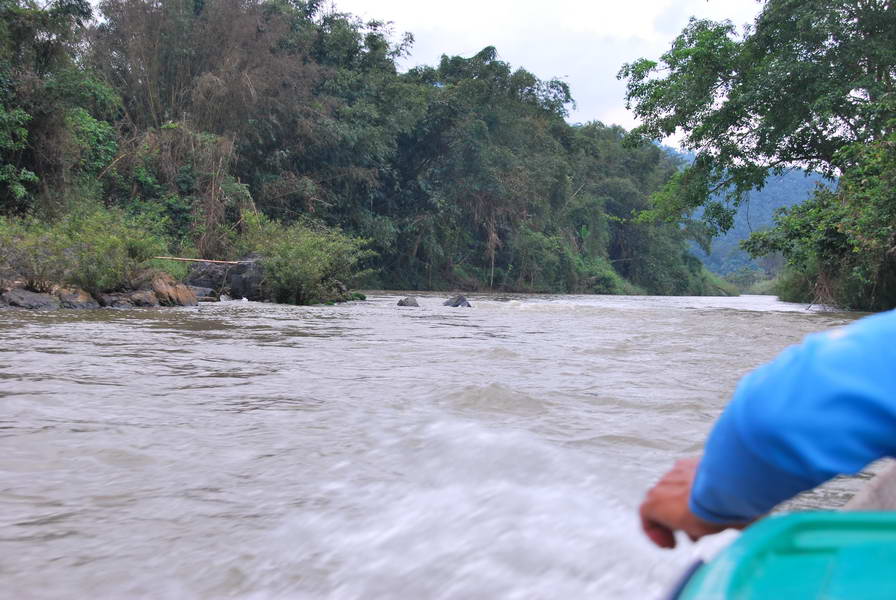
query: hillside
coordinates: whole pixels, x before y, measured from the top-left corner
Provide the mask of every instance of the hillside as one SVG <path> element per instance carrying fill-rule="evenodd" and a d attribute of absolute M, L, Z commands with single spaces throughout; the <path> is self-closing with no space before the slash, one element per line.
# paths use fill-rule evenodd
<path fill-rule="evenodd" d="M 710 253 L 706 253 L 696 245 L 692 248 L 694 253 L 710 271 L 726 276 L 745 268 L 753 270 L 760 269 L 773 273 L 779 268 L 778 261 L 763 259 L 761 265 L 740 247 L 740 242 L 748 238 L 753 232 L 769 228 L 773 225 L 775 211 L 780 208 L 789 207 L 802 202 L 809 197 L 817 185 L 831 184 L 817 174 L 794 169 L 781 175 L 770 176 L 764 188 L 750 193 L 747 202 L 742 205 L 736 215 L 733 228 L 723 235 L 713 240 Z"/>

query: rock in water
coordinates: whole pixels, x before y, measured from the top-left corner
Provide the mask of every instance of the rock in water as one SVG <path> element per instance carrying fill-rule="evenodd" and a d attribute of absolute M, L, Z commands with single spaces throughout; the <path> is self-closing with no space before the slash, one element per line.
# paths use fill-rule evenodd
<path fill-rule="evenodd" d="M 29 309 L 56 309 L 60 308 L 60 300 L 55 296 L 48 294 L 32 292 L 20 288 L 16 288 L 2 294 L 2 300 L 10 306 Z"/>
<path fill-rule="evenodd" d="M 403 299 L 399 300 L 397 304 L 398 306 L 413 307 L 420 307 L 415 297 L 410 296 Z"/>
<path fill-rule="evenodd" d="M 471 305 L 463 295 L 459 295 L 451 298 L 447 300 L 443 303 L 444 306 L 459 307 L 471 307 Z"/>
<path fill-rule="evenodd" d="M 89 293 L 79 288 L 67 288 L 65 289 L 60 289 L 57 294 L 63 308 L 76 309 L 98 309 L 100 305 Z"/>

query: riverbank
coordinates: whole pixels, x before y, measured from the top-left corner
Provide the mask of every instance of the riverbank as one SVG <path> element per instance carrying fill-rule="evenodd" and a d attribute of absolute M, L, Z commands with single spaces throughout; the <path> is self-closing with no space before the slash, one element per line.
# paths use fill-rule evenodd
<path fill-rule="evenodd" d="M 89 307 L 93 301 L 99 306 L 130 307 L 191 305 L 200 299 L 217 299 L 220 295 L 293 304 L 329 303 L 358 299 L 344 283 L 359 275 L 359 263 L 368 255 L 361 242 L 337 231 L 299 221 L 288 226 L 253 213 L 244 213 L 240 231 L 231 233 L 228 248 L 220 248 L 221 256 L 237 260 L 211 261 L 170 257 L 178 246 L 186 256 L 203 256 L 197 250 L 175 242 L 163 231 L 165 222 L 92 203 L 83 203 L 58 219 L 45 221 L 27 217 L 0 217 L 0 291 L 6 293 L 5 304 L 24 308 Z M 185 284 L 193 289 L 177 287 Z"/>
<path fill-rule="evenodd" d="M 214 302 L 231 298 L 270 302 L 272 298 L 266 286 L 262 270 L 255 259 L 224 265 L 199 261 L 187 276 L 185 284 L 178 282 L 167 272 L 154 269 L 141 270 L 124 288 L 113 292 L 96 292 L 92 294 L 81 288 L 63 284 L 44 284 L 42 292 L 27 288 L 28 282 L 21 279 L 11 279 L 0 286 L 0 308 L 16 308 L 34 310 L 120 308 L 118 309 L 194 306 L 201 302 Z M 337 280 L 330 288 L 329 293 L 320 303 L 324 304 L 366 299 L 364 294 L 350 290 Z"/>
<path fill-rule="evenodd" d="M 114 292 L 96 292 L 92 294 L 81 288 L 56 284 L 47 286 L 46 291 L 35 291 L 26 289 L 26 282 L 14 280 L 4 287 L 0 296 L 0 306 L 36 310 L 71 309 L 94 309 L 102 307 L 117 308 L 130 308 L 172 306 L 195 306 L 198 300 L 195 291 L 189 286 L 176 282 L 171 275 L 162 271 L 147 270 L 139 273 L 131 283 L 130 289 Z"/>

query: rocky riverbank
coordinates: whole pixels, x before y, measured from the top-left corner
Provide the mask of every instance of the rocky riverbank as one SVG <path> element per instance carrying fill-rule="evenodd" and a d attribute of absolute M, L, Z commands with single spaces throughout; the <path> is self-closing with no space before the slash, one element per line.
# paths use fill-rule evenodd
<path fill-rule="evenodd" d="M 193 306 L 197 304 L 197 295 L 190 286 L 177 282 L 170 274 L 156 270 L 143 270 L 134 278 L 129 289 L 113 292 L 92 294 L 80 288 L 64 286 L 52 286 L 48 291 L 40 292 L 26 289 L 24 281 L 10 281 L 0 292 L 0 307 L 7 307 L 38 310 L 69 309 L 126 308 L 172 306 Z"/>
<path fill-rule="evenodd" d="M 273 300 L 265 284 L 264 273 L 257 256 L 249 256 L 242 260 L 225 263 L 219 262 L 195 262 L 183 283 L 178 282 L 168 273 L 155 269 L 140 270 L 122 290 L 91 293 L 81 288 L 64 285 L 43 285 L 41 290 L 29 289 L 24 278 L 11 277 L 0 283 L 0 308 L 8 307 L 35 310 L 158 307 L 163 306 L 194 306 L 199 302 L 215 302 L 223 298 L 234 298 L 268 302 Z M 340 282 L 334 280 L 328 294 L 321 302 L 331 303 L 365 299 L 363 294 L 351 291 Z"/>

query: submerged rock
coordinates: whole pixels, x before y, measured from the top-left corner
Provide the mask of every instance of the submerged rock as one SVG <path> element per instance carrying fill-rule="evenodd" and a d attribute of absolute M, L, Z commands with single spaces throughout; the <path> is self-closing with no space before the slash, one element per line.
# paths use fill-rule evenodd
<path fill-rule="evenodd" d="M 413 307 L 419 307 L 418 300 L 414 297 L 410 296 L 403 299 L 399 300 L 397 304 L 398 306 Z"/>
<path fill-rule="evenodd" d="M 65 288 L 58 290 L 57 295 L 63 308 L 88 310 L 91 309 L 96 309 L 100 307 L 99 302 L 85 290 L 78 288 Z"/>
<path fill-rule="evenodd" d="M 459 307 L 471 307 L 471 305 L 463 295 L 459 295 L 451 298 L 447 300 L 443 303 L 444 306 Z"/>
<path fill-rule="evenodd" d="M 20 288 L 16 288 L 4 293 L 0 297 L 8 306 L 30 309 L 56 309 L 60 308 L 60 300 L 56 296 L 49 294 L 33 292 Z"/>

